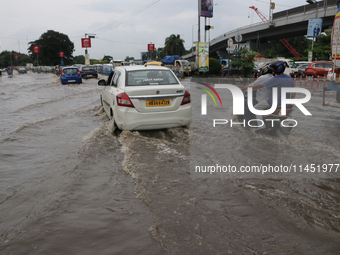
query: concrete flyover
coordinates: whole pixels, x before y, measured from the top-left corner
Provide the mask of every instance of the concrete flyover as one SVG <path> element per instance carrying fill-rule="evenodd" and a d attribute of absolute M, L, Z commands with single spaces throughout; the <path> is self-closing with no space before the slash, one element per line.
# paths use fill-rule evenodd
<path fill-rule="evenodd" d="M 227 40 L 240 34 L 242 35 L 242 39 L 241 43 L 248 43 L 250 50 L 261 52 L 263 54 L 268 45 L 269 40 L 287 38 L 306 35 L 307 33 L 308 19 L 322 18 L 322 31 L 332 27 L 334 18 L 337 10 L 336 4 L 340 0 L 325 0 L 313 4 L 309 4 L 279 12 L 273 14 L 273 19 L 272 23 L 268 22 L 262 22 L 238 28 L 234 30 L 225 33 L 211 40 L 209 49 L 211 58 L 228 58 L 228 54 L 226 50 L 227 44 Z M 194 59 L 195 53 L 190 53 L 182 57 L 186 59 Z"/>

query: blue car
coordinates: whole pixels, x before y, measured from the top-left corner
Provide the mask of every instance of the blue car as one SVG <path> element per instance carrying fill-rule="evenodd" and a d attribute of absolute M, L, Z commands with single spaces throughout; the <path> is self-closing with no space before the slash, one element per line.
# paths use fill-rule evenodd
<path fill-rule="evenodd" d="M 74 67 L 64 67 L 61 72 L 61 77 L 60 75 L 61 83 L 61 84 L 76 83 L 82 84 L 82 77 L 80 72 L 78 68 Z"/>

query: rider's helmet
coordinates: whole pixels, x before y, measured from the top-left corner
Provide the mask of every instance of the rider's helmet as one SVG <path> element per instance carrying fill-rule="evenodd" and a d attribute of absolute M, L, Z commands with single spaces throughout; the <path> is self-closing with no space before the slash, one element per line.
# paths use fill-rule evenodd
<path fill-rule="evenodd" d="M 279 60 L 277 61 L 275 61 L 270 64 L 270 67 L 274 70 L 272 71 L 276 74 L 279 74 L 284 73 L 286 66 L 287 65 L 285 61 Z"/>
<path fill-rule="evenodd" d="M 270 63 L 266 63 L 262 65 L 259 70 L 259 74 L 260 76 L 264 75 L 268 73 L 271 74 L 273 73 L 273 69 L 270 67 Z"/>

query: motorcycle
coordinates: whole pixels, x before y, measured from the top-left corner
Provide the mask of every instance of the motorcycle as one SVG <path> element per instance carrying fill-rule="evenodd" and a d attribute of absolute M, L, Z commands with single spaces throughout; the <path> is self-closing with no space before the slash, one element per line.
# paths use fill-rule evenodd
<path fill-rule="evenodd" d="M 263 125 L 262 126 L 255 129 L 254 128 L 255 132 L 260 133 L 267 133 L 274 134 L 278 132 L 276 131 L 279 131 L 286 135 L 289 135 L 296 124 L 297 124 L 295 120 L 291 119 L 290 117 L 293 111 L 293 104 L 288 104 L 286 107 L 286 115 L 282 115 L 281 112 L 281 106 L 277 106 L 277 107 L 274 112 L 268 115 L 265 115 L 261 116 Z M 239 115 L 236 117 L 240 120 L 244 119 L 244 116 Z M 245 99 L 247 99 L 247 93 L 245 90 L 244 95 Z M 253 91 L 253 95 L 251 96 L 255 97 L 257 91 Z M 295 98 L 295 93 L 291 94 L 291 98 Z M 288 123 L 290 122 L 295 122 L 293 123 Z"/>
<path fill-rule="evenodd" d="M 290 120 L 289 118 L 291 114 L 293 111 L 293 106 L 295 105 L 287 105 L 286 110 L 286 115 L 281 115 L 281 108 L 279 105 L 276 109 L 272 114 L 262 116 L 265 127 L 266 128 L 259 129 L 254 132 L 275 132 L 279 130 L 280 131 L 285 135 L 289 135 L 295 125 L 292 123 L 287 124 L 284 122 L 288 122 Z"/>

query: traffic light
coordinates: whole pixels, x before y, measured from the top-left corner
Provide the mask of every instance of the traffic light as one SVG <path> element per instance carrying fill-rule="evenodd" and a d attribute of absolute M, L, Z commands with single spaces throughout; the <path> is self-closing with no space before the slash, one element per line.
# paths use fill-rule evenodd
<path fill-rule="evenodd" d="M 214 27 L 209 25 L 205 25 L 205 30 L 209 30 L 214 28 Z"/>

